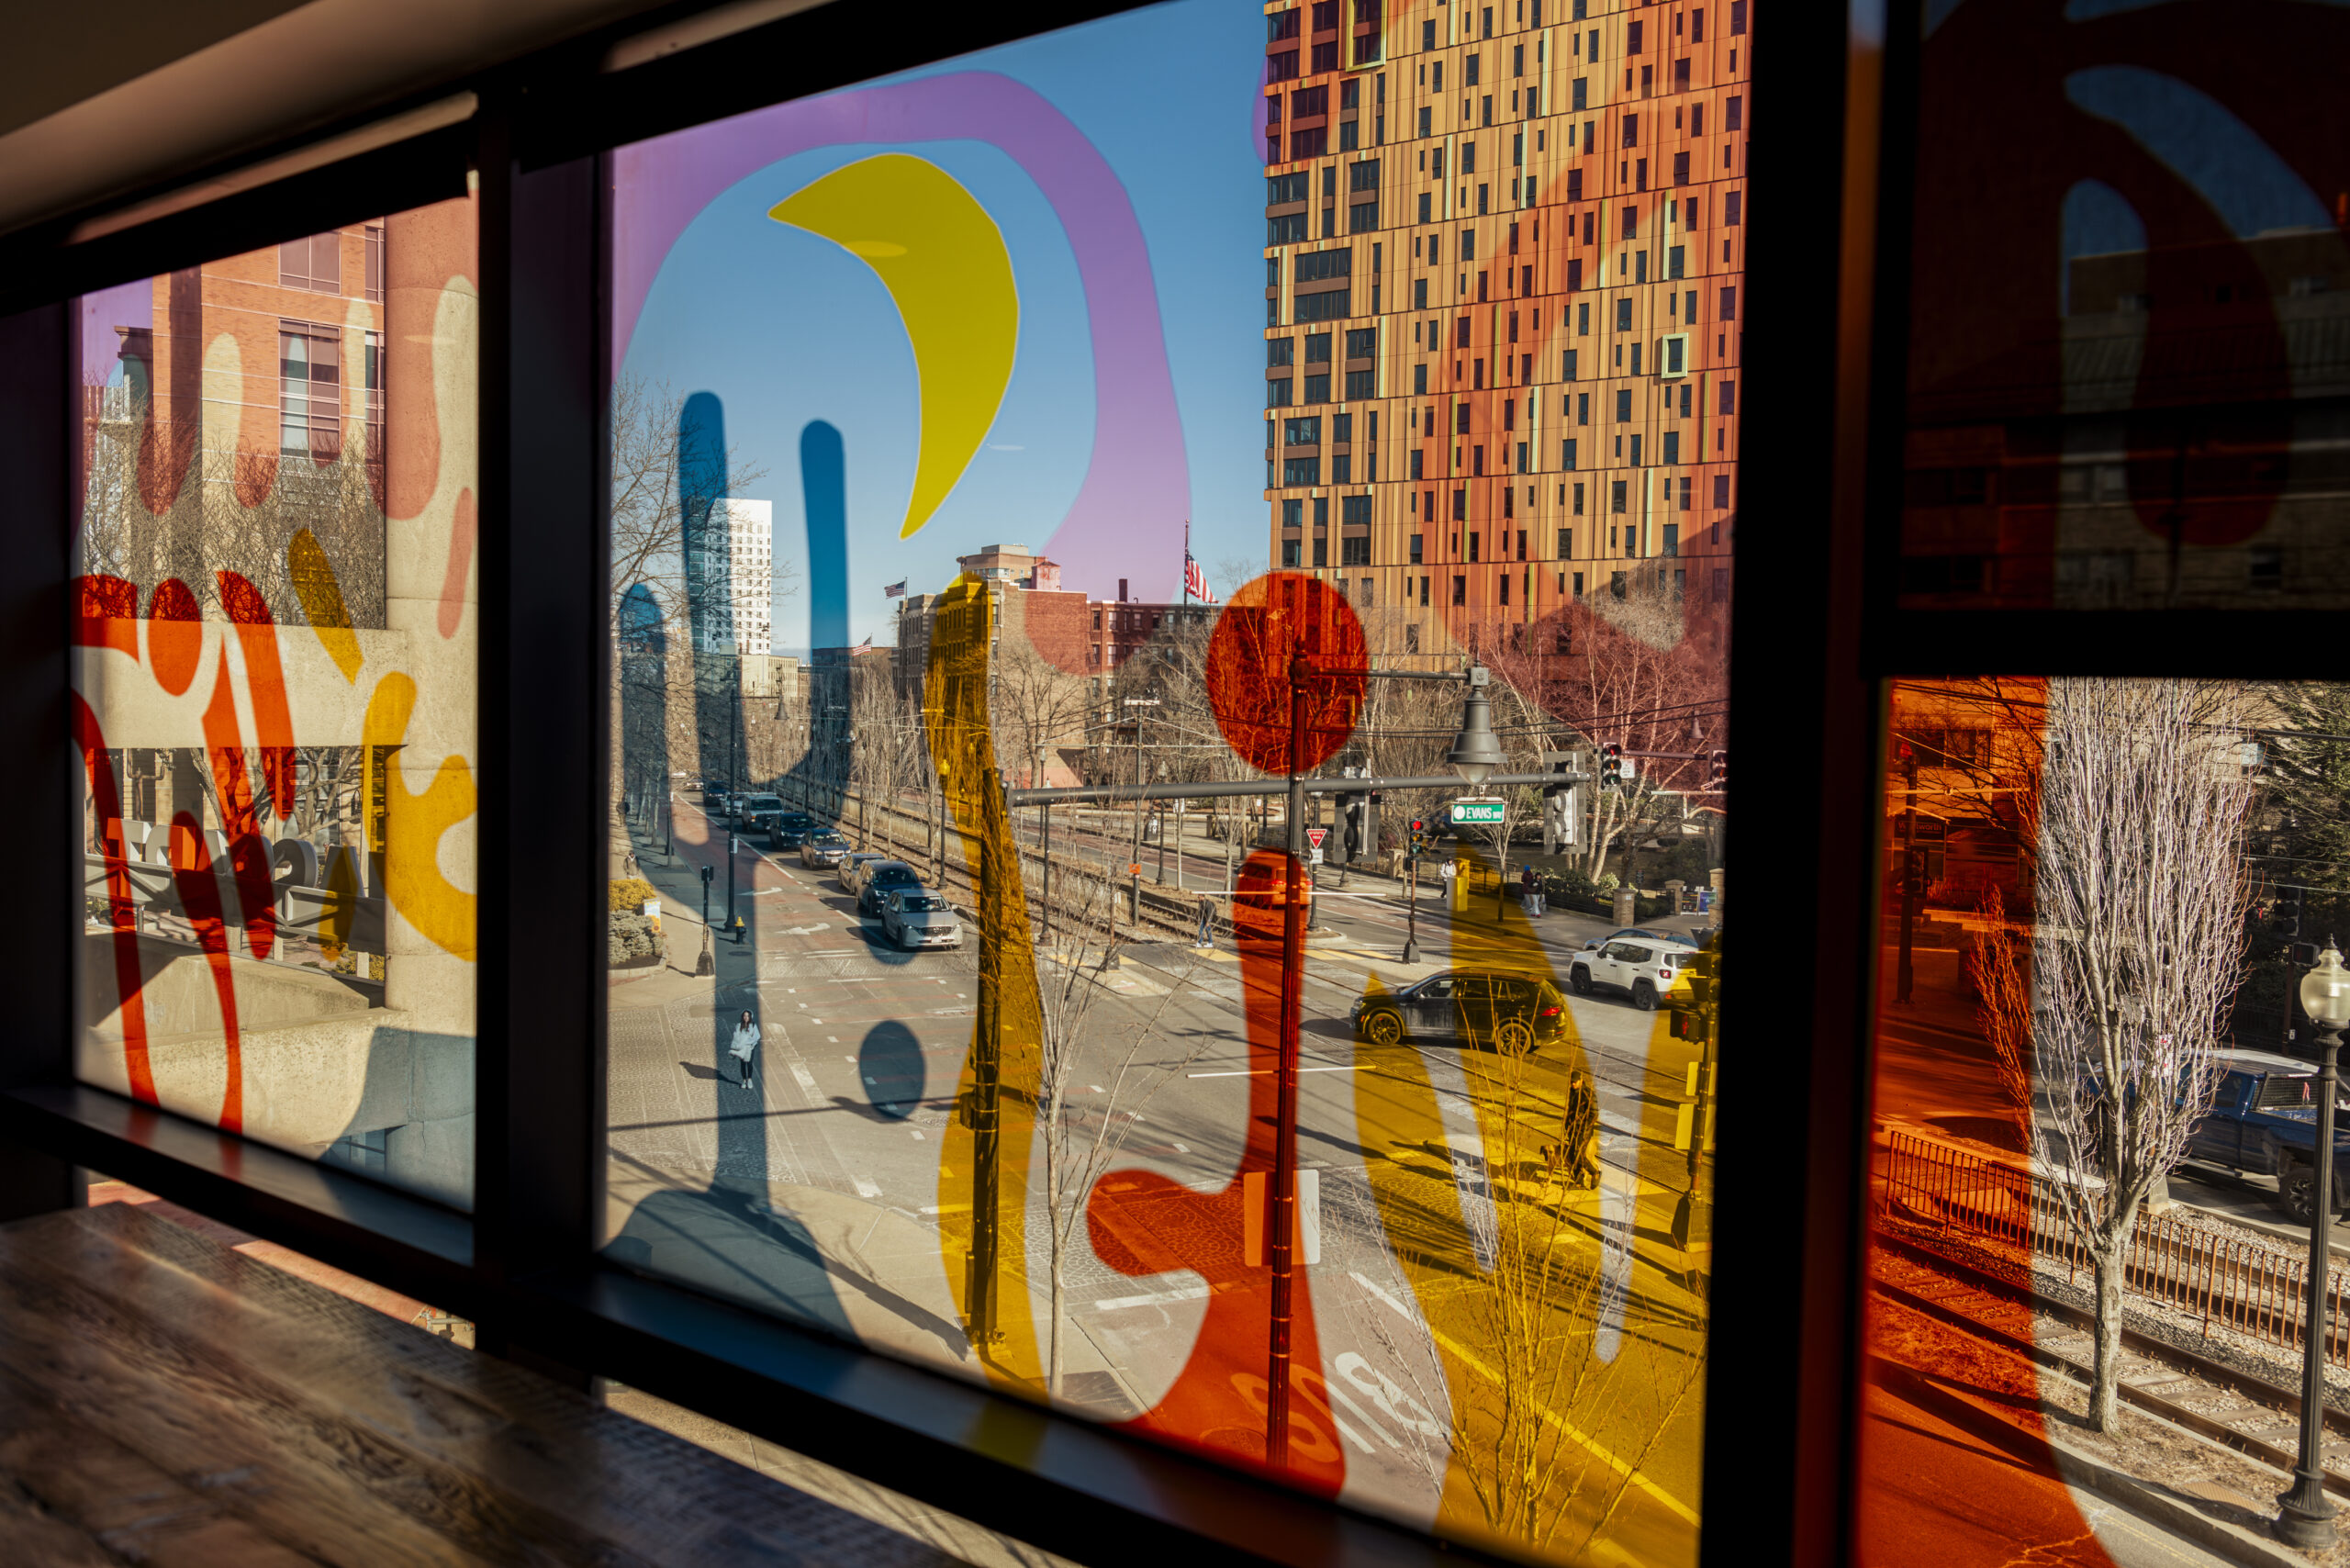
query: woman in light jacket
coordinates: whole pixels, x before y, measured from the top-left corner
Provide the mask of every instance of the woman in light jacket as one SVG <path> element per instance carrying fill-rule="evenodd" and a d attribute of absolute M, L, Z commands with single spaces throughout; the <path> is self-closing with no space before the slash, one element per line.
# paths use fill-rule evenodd
<path fill-rule="evenodd" d="M 741 1086 L 749 1089 L 754 1084 L 753 1067 L 754 1055 L 761 1038 L 761 1033 L 750 1012 L 746 1010 L 742 1013 L 728 1052 L 741 1064 Z"/>

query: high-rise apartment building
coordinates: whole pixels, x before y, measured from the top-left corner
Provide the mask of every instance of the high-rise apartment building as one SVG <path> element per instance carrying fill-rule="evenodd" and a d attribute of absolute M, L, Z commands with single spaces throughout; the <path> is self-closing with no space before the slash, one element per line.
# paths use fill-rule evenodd
<path fill-rule="evenodd" d="M 764 659 L 772 653 L 773 542 L 772 504 L 769 500 L 726 498 L 714 503 L 711 533 L 722 522 L 726 554 L 722 561 L 707 549 L 689 548 L 688 570 L 706 581 L 713 610 L 703 652 Z"/>
<path fill-rule="evenodd" d="M 1653 585 L 1708 607 L 1726 601 L 1735 508 L 1750 12 L 1748 0 L 1673 6 L 1617 0 L 1505 0 L 1492 6 L 1416 0 L 1316 0 L 1268 9 L 1265 441 L 1273 563 L 1332 579 L 1359 605 L 1410 608 L 1415 643 L 1432 651 L 1494 625 L 1536 622 L 1579 598 Z"/>

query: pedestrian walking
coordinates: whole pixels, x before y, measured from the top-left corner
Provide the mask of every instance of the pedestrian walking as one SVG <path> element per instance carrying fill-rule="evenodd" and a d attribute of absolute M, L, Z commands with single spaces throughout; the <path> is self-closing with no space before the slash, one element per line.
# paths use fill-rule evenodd
<path fill-rule="evenodd" d="M 741 1014 L 728 1053 L 741 1064 L 741 1086 L 749 1089 L 754 1085 L 754 1057 L 761 1038 L 761 1032 L 750 1011 L 745 1010 Z"/>
<path fill-rule="evenodd" d="M 1539 877 L 1531 864 L 1528 863 L 1523 866 L 1521 877 L 1521 902 L 1524 912 L 1530 918 L 1542 914 L 1542 898 Z"/>
<path fill-rule="evenodd" d="M 1596 1186 L 1601 1176 L 1596 1148 L 1598 1138 L 1598 1109 L 1595 1092 L 1587 1075 L 1578 1070 L 1572 1074 L 1565 1095 L 1563 1162 L 1568 1167 L 1570 1179 L 1577 1187 Z"/>
<path fill-rule="evenodd" d="M 1193 946 L 1198 948 L 1205 949 L 1213 947 L 1213 924 L 1214 910 L 1214 902 L 1211 897 L 1202 896 L 1198 905 L 1198 924 Z"/>

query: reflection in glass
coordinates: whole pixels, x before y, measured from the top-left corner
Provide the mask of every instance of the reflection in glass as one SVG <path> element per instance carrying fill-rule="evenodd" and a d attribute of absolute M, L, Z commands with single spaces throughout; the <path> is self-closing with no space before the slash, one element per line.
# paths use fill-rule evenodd
<path fill-rule="evenodd" d="M 470 1203 L 473 1167 L 475 622 L 473 614 L 476 308 L 473 205 L 461 199 L 121 286 L 76 301 L 81 488 L 73 726 L 85 773 L 85 900 L 78 1071 L 86 1081 L 455 1204 Z"/>
<path fill-rule="evenodd" d="M 2197 6 L 2046 7 L 1974 4 L 1928 8 L 1921 64 L 1908 398 L 1899 594 L 1914 608 L 2335 608 L 2350 599 L 2342 556 L 2343 315 L 2350 307 L 2340 134 L 2322 77 L 2296 78 L 2290 62 L 2322 60 L 2342 45 L 2345 19 L 2322 8 L 2295 17 L 2255 49 L 2209 50 L 2214 11 Z"/>

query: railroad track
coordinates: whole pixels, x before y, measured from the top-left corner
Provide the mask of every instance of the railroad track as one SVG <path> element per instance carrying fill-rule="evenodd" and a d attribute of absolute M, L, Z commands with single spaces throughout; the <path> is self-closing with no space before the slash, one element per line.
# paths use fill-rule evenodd
<path fill-rule="evenodd" d="M 2086 1385 L 2092 1380 L 2094 1317 L 2085 1309 L 2043 1296 L 1998 1274 L 1881 1229 L 1874 1234 L 1871 1289 L 1884 1298 L 2011 1351 Z M 2285 1473 L 2297 1464 L 2300 1393 L 2125 1327 L 2119 1394 L 2124 1402 Z M 2327 1406 L 2321 1415 L 2324 1435 L 2321 1448 L 2327 1490 L 2350 1497 L 2350 1414 Z M 2058 1332 L 2023 1337 L 1989 1320 L 1995 1316 L 2012 1319 L 2018 1306 L 2064 1325 Z"/>

